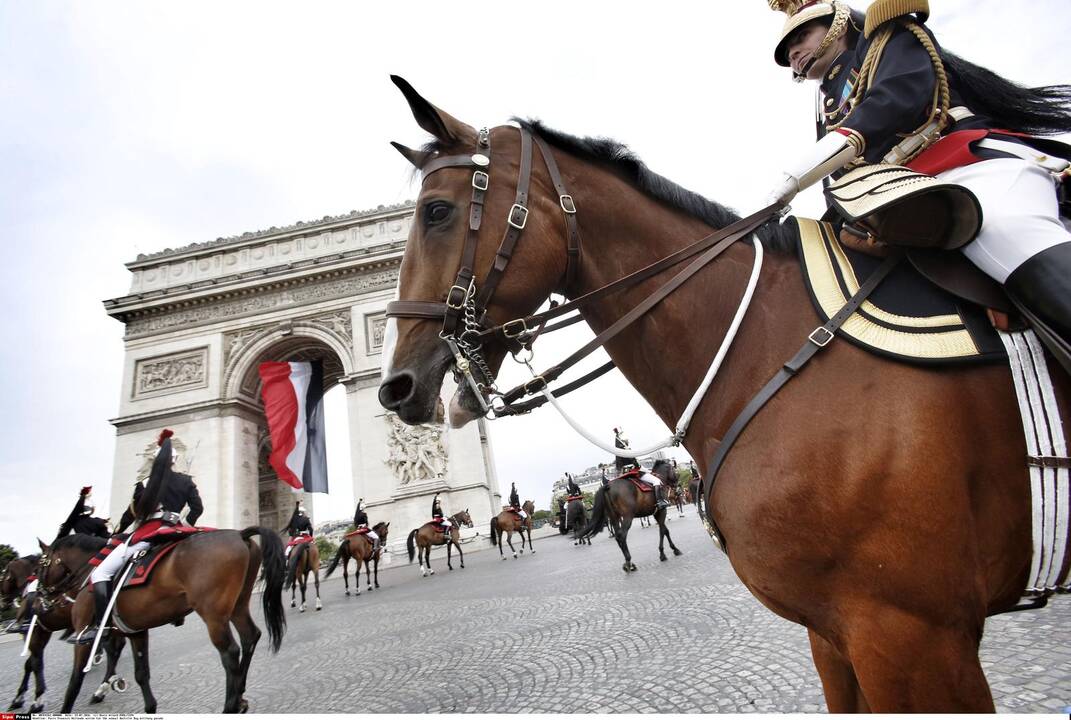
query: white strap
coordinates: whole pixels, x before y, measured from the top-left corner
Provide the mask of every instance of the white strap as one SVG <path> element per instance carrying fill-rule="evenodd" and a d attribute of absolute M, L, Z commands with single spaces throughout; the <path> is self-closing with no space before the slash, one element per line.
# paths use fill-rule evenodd
<path fill-rule="evenodd" d="M 628 454 L 637 457 L 650 454 L 667 447 L 678 445 L 684 436 L 699 405 L 715 378 L 718 371 L 732 344 L 753 297 L 760 274 L 763 257 L 763 245 L 757 236 L 752 236 L 755 255 L 752 272 L 747 287 L 734 317 L 703 381 L 696 390 L 677 423 L 676 432 L 668 438 L 650 447 L 638 449 L 628 449 Z M 615 456 L 620 455 L 623 451 L 600 440 L 581 426 L 568 415 L 549 389 L 545 387 L 543 394 L 549 402 L 575 431 L 595 446 Z M 536 374 L 529 363 L 529 369 L 535 377 Z"/>
<path fill-rule="evenodd" d="M 1061 173 L 1071 167 L 1071 162 L 1065 159 L 1044 154 L 1033 148 L 1023 144 L 987 137 L 977 142 L 977 146 L 1013 155 L 1030 162 L 1034 163 L 1047 170 L 1054 173 Z"/>

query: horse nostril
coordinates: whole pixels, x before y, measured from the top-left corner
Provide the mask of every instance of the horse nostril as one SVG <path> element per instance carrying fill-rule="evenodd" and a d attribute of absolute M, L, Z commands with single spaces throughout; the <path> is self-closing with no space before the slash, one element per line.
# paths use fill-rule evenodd
<path fill-rule="evenodd" d="M 385 380 L 381 385 L 378 392 L 379 403 L 386 409 L 395 411 L 408 399 L 412 396 L 415 386 L 412 375 L 408 372 L 401 372 Z"/>

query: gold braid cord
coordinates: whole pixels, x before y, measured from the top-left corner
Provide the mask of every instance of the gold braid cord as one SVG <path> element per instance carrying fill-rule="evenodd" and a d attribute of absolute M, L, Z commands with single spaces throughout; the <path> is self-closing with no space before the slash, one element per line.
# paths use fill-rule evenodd
<path fill-rule="evenodd" d="M 864 31 L 864 38 L 869 39 L 873 32 L 890 20 L 914 13 L 918 15 L 920 20 L 925 22 L 929 15 L 929 5 L 928 0 L 875 0 L 867 10 Z"/>
<path fill-rule="evenodd" d="M 814 59 L 821 58 L 835 41 L 841 37 L 845 33 L 850 17 L 850 11 L 848 7 L 842 3 L 834 1 L 833 5 L 835 12 L 831 25 L 827 33 L 813 54 Z M 771 0 L 772 3 L 777 0 Z"/>
<path fill-rule="evenodd" d="M 948 81 L 944 66 L 936 47 L 927 33 L 914 21 L 901 18 L 898 22 L 915 36 L 927 51 L 935 72 L 936 80 L 933 100 L 930 114 L 924 123 L 908 135 L 913 135 L 921 131 L 934 122 L 938 123 L 937 132 L 915 151 L 901 161 L 905 165 L 936 141 L 949 122 L 950 94 Z M 847 101 L 848 109 L 846 116 L 839 122 L 829 127 L 829 132 L 838 129 L 850 118 L 851 111 L 860 102 L 874 82 L 883 52 L 892 36 L 895 26 L 890 23 L 881 28 L 869 48 L 859 73 L 859 79 Z"/>

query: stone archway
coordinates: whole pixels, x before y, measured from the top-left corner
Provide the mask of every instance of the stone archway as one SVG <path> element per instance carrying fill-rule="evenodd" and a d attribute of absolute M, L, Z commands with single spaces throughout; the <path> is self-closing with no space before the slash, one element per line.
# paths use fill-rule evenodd
<path fill-rule="evenodd" d="M 133 275 L 130 294 L 104 302 L 109 314 L 125 324 L 125 365 L 119 416 L 113 420 L 117 434 L 111 510 L 116 517 L 125 506 L 146 449 L 162 427 L 171 427 L 193 452 L 193 473 L 205 503 L 204 525 L 240 528 L 276 518 L 273 527 L 284 525 L 288 512 L 261 490 L 271 476 L 260 467 L 265 446 L 257 364 L 266 360 L 301 360 L 316 354 L 325 361 L 325 384 L 345 386 L 352 477 L 331 479 L 332 486 L 348 482 L 376 520 L 390 520 L 398 530 L 392 549 L 404 542 L 403 528 L 424 521 L 433 491 L 444 491 L 448 508 L 469 508 L 479 524 L 486 525 L 501 503 L 487 429 L 482 422 L 460 431 L 432 429 L 404 441 L 428 444 L 428 450 L 412 462 L 425 461 L 441 443 L 443 476 L 433 479 L 399 467 L 389 453 L 397 431 L 376 400 L 385 305 L 393 296 L 413 208 L 410 203 L 228 238 L 140 257 L 127 265 Z"/>

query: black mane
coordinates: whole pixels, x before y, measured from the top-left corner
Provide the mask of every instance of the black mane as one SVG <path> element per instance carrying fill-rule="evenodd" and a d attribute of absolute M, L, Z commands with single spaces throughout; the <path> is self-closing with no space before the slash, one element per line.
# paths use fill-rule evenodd
<path fill-rule="evenodd" d="M 733 210 L 685 188 L 650 170 L 643 161 L 623 143 L 606 137 L 578 137 L 547 127 L 540 120 L 514 117 L 513 121 L 551 145 L 572 155 L 610 168 L 647 196 L 698 219 L 714 228 L 722 228 L 740 219 Z M 794 224 L 773 224 L 761 228 L 757 233 L 766 248 L 778 252 L 795 253 Z M 426 152 L 443 152 L 446 148 L 438 141 L 432 141 L 421 148 Z"/>
<path fill-rule="evenodd" d="M 646 195 L 698 219 L 715 228 L 722 228 L 741 219 L 733 210 L 685 188 L 650 170 L 642 160 L 623 143 L 606 137 L 576 137 L 548 127 L 538 120 L 515 118 L 514 121 L 530 132 L 556 147 L 573 155 L 610 167 Z M 758 233 L 767 248 L 782 252 L 795 252 L 795 238 L 790 229 L 775 225 L 764 228 Z"/>
<path fill-rule="evenodd" d="M 67 548 L 72 548 L 86 552 L 90 552 L 94 553 L 100 550 L 107 542 L 107 540 L 91 535 L 78 533 L 66 536 L 56 541 L 51 548 L 53 552 Z"/>

